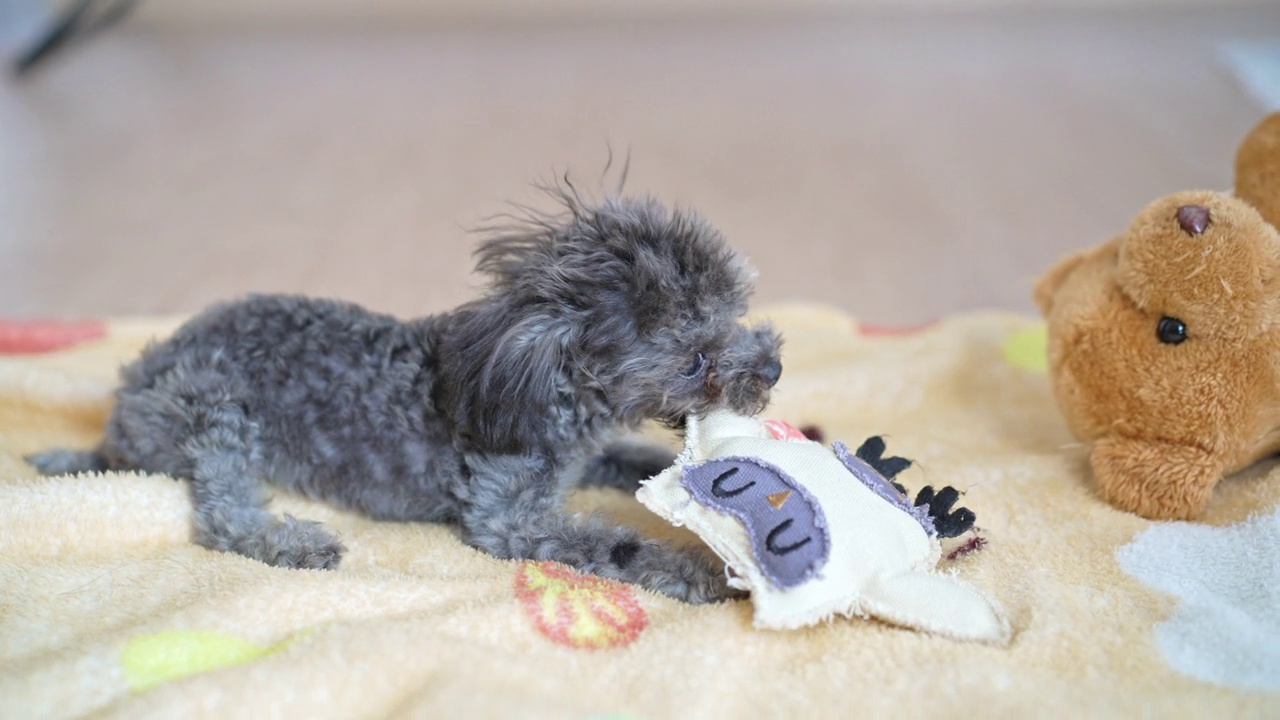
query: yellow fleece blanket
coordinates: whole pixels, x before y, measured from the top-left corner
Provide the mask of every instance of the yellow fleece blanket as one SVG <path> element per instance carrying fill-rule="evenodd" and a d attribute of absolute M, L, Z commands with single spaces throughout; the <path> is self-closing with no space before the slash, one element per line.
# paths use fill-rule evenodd
<path fill-rule="evenodd" d="M 692 607 L 613 581 L 584 577 L 555 565 L 497 560 L 464 546 L 449 527 L 374 522 L 296 497 L 276 496 L 274 509 L 332 525 L 350 549 L 336 572 L 284 570 L 190 544 L 187 486 L 166 477 L 126 474 L 41 478 L 22 462 L 22 454 L 54 446 L 92 446 L 105 419 L 117 366 L 174 326 L 172 322 L 132 321 L 41 326 L 0 323 L 0 717 L 534 717 L 583 718 L 766 717 L 1126 716 L 1279 717 L 1280 692 L 1280 472 L 1265 464 L 1221 484 L 1204 523 L 1152 523 L 1107 507 L 1089 487 L 1085 449 L 1072 442 L 1053 404 L 1044 367 L 1042 327 L 1034 319 L 1002 314 L 965 315 L 906 332 L 869 328 L 832 309 L 785 305 L 764 310 L 786 335 L 785 371 L 768 416 L 820 428 L 830 442 L 886 434 L 893 452 L 918 461 L 898 478 L 913 491 L 925 484 L 957 486 L 978 518 L 978 533 L 946 542 L 942 565 L 1001 604 L 1016 633 L 1008 647 L 960 643 L 864 620 L 843 619 L 796 631 L 754 631 L 748 602 Z M 574 506 L 603 510 L 652 534 L 689 540 L 621 492 L 600 490 L 576 495 Z"/>

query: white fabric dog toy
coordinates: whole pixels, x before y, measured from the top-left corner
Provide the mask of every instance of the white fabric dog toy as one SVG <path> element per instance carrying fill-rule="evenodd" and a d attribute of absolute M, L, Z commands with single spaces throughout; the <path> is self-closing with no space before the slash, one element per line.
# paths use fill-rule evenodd
<path fill-rule="evenodd" d="M 900 458 L 880 458 L 884 444 L 875 437 L 854 454 L 838 442 L 830 450 L 783 423 L 760 420 L 725 411 L 687 420 L 685 448 L 673 466 L 643 483 L 636 496 L 647 507 L 677 526 L 688 526 L 728 564 L 731 585 L 751 592 L 756 628 L 789 629 L 817 623 L 836 615 L 874 617 L 894 624 L 956 638 L 1002 644 L 1010 640 L 1011 628 L 992 602 L 972 586 L 934 570 L 940 557 L 939 528 L 947 527 L 951 537 L 971 527 L 974 515 L 965 509 L 949 512 L 957 493 L 949 488 L 936 495 L 927 487 L 913 505 L 889 478 L 911 463 Z"/>

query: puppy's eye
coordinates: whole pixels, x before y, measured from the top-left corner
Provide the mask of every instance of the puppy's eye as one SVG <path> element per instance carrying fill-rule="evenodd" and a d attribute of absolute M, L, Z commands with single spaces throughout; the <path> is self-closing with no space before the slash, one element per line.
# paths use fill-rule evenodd
<path fill-rule="evenodd" d="M 694 359 L 686 370 L 681 373 L 682 377 L 688 379 L 694 378 L 701 374 L 705 368 L 706 364 L 706 357 L 701 353 L 697 353 Z"/>
<path fill-rule="evenodd" d="M 1185 323 L 1176 318 L 1165 316 L 1159 322 L 1157 328 L 1157 336 L 1162 343 L 1176 345 L 1186 340 L 1186 335 L 1187 329 Z"/>

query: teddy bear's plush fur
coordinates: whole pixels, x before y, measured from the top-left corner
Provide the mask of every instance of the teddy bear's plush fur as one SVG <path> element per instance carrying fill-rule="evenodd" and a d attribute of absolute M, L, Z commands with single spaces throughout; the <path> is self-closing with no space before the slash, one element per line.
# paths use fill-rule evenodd
<path fill-rule="evenodd" d="M 1100 496 L 1119 508 L 1155 519 L 1192 519 L 1204 509 L 1219 478 L 1280 450 L 1280 173 L 1280 115 L 1267 117 L 1247 137 L 1237 156 L 1235 194 L 1206 191 L 1181 192 L 1154 201 L 1141 212 L 1124 233 L 1109 242 L 1066 258 L 1043 275 L 1034 294 L 1047 320 L 1049 369 L 1057 401 L 1074 435 L 1092 445 L 1090 463 Z"/>

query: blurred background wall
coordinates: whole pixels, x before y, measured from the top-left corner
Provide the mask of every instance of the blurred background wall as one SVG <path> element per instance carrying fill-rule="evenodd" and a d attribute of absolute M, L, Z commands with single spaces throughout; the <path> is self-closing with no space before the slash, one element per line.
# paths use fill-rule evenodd
<path fill-rule="evenodd" d="M 184 313 L 247 291 L 301 292 L 342 297 L 405 316 L 444 309 L 478 292 L 469 257 L 476 226 L 511 202 L 543 203 L 529 185 L 567 172 L 596 188 L 610 150 L 631 156 L 629 189 L 700 209 L 760 270 L 758 301 L 828 303 L 875 323 L 909 324 L 963 311 L 1035 312 L 1029 295 L 1036 276 L 1064 254 L 1113 236 L 1154 197 L 1186 188 L 1230 189 L 1234 146 L 1263 113 L 1280 107 L 1280 3 L 1243 0 L 655 0 L 444 0 L 429 3 L 406 0 L 145 0 L 128 19 L 71 45 L 23 77 L 6 76 L 0 85 L 0 315 L 68 317 Z M 29 37 L 43 0 L 10 0 L 0 18 L 7 53 Z"/>
<path fill-rule="evenodd" d="M 694 19 L 834 17 L 863 13 L 946 12 L 1010 9 L 1025 11 L 1112 10 L 1130 8 L 1177 9 L 1196 8 L 1267 7 L 1267 0 L 430 0 L 184 0 L 177 2 L 151 3 L 143 12 L 148 18 L 170 22 L 217 21 L 317 20 L 322 18 L 361 19 L 381 18 L 446 20 L 475 19 L 527 20 L 536 19 Z"/>

